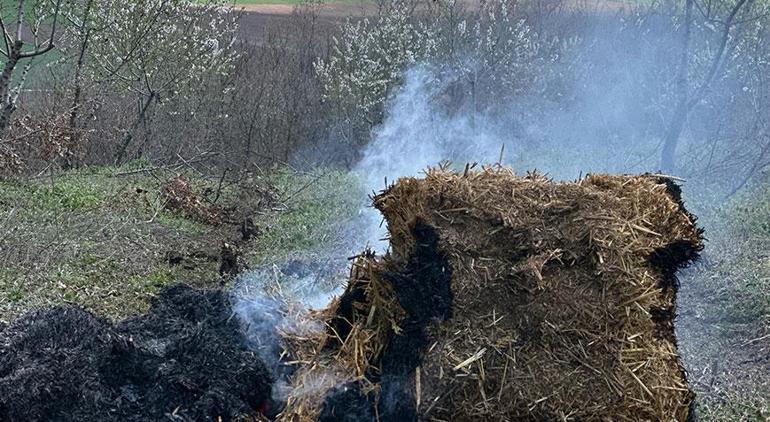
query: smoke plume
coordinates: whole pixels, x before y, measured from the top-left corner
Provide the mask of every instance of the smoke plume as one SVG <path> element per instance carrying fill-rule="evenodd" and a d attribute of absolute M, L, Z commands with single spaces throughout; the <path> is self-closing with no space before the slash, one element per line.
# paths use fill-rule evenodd
<path fill-rule="evenodd" d="M 659 61 L 660 51 L 672 51 L 678 41 L 671 35 L 656 35 L 653 40 L 640 38 L 636 32 L 622 33 L 611 29 L 587 35 L 578 48 L 561 56 L 550 71 L 532 80 L 532 86 L 496 97 L 497 87 L 487 85 L 482 101 L 467 83 L 467 71 L 461 72 L 444 63 L 419 63 L 406 70 L 401 85 L 395 88 L 386 104 L 382 123 L 373 129 L 369 140 L 352 172 L 360 182 L 361 208 L 357 217 L 339 223 L 339 231 L 345 234 L 345 245 L 330 245 L 330 256 L 353 254 L 367 247 L 382 255 L 387 251 L 386 229 L 378 212 L 369 205 L 366 195 L 380 190 L 400 177 L 417 176 L 428 167 L 450 162 L 459 169 L 470 163 L 510 166 L 519 173 L 536 170 L 558 180 L 574 179 L 591 172 L 622 173 L 657 172 L 661 137 L 670 108 L 656 103 L 661 91 L 670 88 L 662 75 L 671 70 Z M 302 276 L 293 275 L 282 265 L 243 276 L 236 289 L 239 293 L 234 309 L 252 341 L 251 347 L 258 351 L 280 380 L 284 377 L 280 360 L 280 330 L 319 330 L 323 327 L 304 327 L 296 317 L 309 308 L 323 308 L 337 291 L 319 282 L 331 278 L 341 286 L 348 260 L 337 259 L 321 274 L 315 269 Z M 474 63 L 469 58 L 462 63 Z"/>

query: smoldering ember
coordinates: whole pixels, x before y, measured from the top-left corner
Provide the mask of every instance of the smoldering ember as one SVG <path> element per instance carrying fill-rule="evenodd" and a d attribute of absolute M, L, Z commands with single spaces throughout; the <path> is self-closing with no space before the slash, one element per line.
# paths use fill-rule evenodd
<path fill-rule="evenodd" d="M 770 0 L 0 0 L 0 347 L 0 422 L 74 421 L 366 421 L 770 421 Z"/>

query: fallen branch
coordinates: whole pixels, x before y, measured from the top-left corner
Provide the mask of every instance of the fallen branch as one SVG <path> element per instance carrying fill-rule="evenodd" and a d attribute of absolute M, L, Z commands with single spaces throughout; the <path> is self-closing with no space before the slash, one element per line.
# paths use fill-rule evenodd
<path fill-rule="evenodd" d="M 180 167 L 187 166 L 203 161 L 211 157 L 218 155 L 218 153 L 208 153 L 206 154 L 202 154 L 199 158 L 171 164 L 160 166 L 155 166 L 149 167 L 128 171 L 116 173 L 112 174 L 113 177 L 123 176 L 142 173 L 163 170 L 175 169 Z"/>

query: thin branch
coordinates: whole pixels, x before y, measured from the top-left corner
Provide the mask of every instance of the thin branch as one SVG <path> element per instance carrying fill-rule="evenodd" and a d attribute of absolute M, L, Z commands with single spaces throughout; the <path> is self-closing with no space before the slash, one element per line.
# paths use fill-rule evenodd
<path fill-rule="evenodd" d="M 687 105 L 689 110 L 695 106 L 703 97 L 721 65 L 725 50 L 730 36 L 730 32 L 733 26 L 733 21 L 743 6 L 754 0 L 739 0 L 733 8 L 723 24 L 723 29 L 718 50 L 708 71 L 702 83 Z"/>
<path fill-rule="evenodd" d="M 766 16 L 770 16 L 770 12 L 766 12 L 740 20 L 737 20 L 733 23 L 736 25 L 740 25 L 751 22 L 759 20 L 768 17 Z"/>
<path fill-rule="evenodd" d="M 120 58 L 118 65 L 114 68 L 110 68 L 108 64 L 100 62 L 99 65 L 108 73 L 101 80 L 105 80 L 118 74 L 118 73 L 133 57 L 143 44 L 143 41 L 154 27 L 158 20 L 161 14 L 158 10 L 163 10 L 157 8 L 151 19 L 144 27 L 142 36 L 138 37 L 133 40 L 134 44 L 127 53 L 127 54 Z M 165 5 L 166 2 L 162 2 L 161 6 Z"/>
<path fill-rule="evenodd" d="M 220 153 L 214 152 L 204 152 L 197 157 L 192 159 L 181 162 L 178 162 L 161 166 L 156 166 L 144 168 L 128 171 L 116 173 L 112 174 L 111 177 L 114 177 L 130 175 L 142 173 L 151 172 L 159 170 L 172 170 L 181 167 L 201 162 L 219 154 Z"/>
<path fill-rule="evenodd" d="M 56 6 L 54 10 L 54 14 L 52 26 L 49 39 L 47 41 L 47 46 L 40 50 L 37 46 L 33 51 L 20 54 L 20 58 L 30 58 L 38 56 L 46 53 L 54 48 L 55 46 L 54 40 L 58 22 L 58 18 L 60 14 L 61 0 L 57 0 Z"/>
<path fill-rule="evenodd" d="M 748 172 L 742 180 L 724 199 L 728 199 L 740 191 L 757 172 L 768 166 L 768 162 L 764 161 L 770 149 L 770 136 L 768 136 L 768 141 L 762 148 L 757 158 L 753 163 L 751 167 Z"/>
<path fill-rule="evenodd" d="M 2 54 L 3 54 L 7 57 L 10 53 L 10 44 L 12 43 L 10 35 L 7 30 L 4 20 L 2 16 L 2 13 L 0 13 L 0 30 L 2 30 L 3 34 L 3 39 L 5 47 L 5 49 Z"/>
<path fill-rule="evenodd" d="M 17 14 L 17 25 L 16 32 L 17 30 L 16 38 L 16 42 L 21 41 L 22 37 L 22 33 L 24 14 L 24 6 L 25 0 L 19 0 L 19 4 Z"/>
<path fill-rule="evenodd" d="M 700 13 L 703 19 L 708 21 L 709 20 L 709 16 L 707 15 L 707 11 L 705 11 L 697 1 L 694 1 L 693 4 L 695 7 Z"/>

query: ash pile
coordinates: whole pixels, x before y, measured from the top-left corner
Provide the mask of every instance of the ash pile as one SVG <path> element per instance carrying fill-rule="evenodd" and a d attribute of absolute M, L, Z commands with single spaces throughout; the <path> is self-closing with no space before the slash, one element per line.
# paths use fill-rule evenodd
<path fill-rule="evenodd" d="M 677 270 L 696 259 L 702 247 L 701 232 L 682 204 L 679 188 L 670 180 L 653 175 L 635 176 L 592 175 L 576 182 L 555 183 L 534 173 L 520 178 L 507 169 L 497 168 L 455 173 L 442 168 L 428 171 L 424 179 L 404 178 L 373 199 L 384 216 L 390 233 L 391 251 L 382 258 L 366 252 L 355 261 L 345 293 L 324 312 L 314 316 L 330 328 L 314 338 L 285 338 L 287 348 L 300 364 L 292 379 L 294 388 L 280 418 L 293 421 L 373 420 L 390 421 L 419 420 L 689 420 L 694 398 L 678 355 L 673 323 L 676 314 Z"/>
<path fill-rule="evenodd" d="M 233 316 L 228 293 L 214 290 L 200 290 L 178 285 L 161 292 L 154 300 L 148 313 L 115 324 L 74 306 L 61 306 L 24 315 L 0 331 L 0 421 L 22 421 L 203 421 L 236 420 L 243 417 L 257 415 L 269 405 L 272 382 L 270 373 L 258 356 L 244 347 L 245 340 L 238 322 Z"/>

